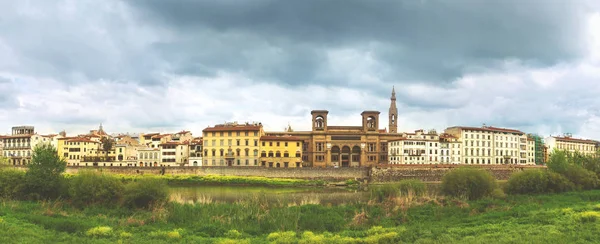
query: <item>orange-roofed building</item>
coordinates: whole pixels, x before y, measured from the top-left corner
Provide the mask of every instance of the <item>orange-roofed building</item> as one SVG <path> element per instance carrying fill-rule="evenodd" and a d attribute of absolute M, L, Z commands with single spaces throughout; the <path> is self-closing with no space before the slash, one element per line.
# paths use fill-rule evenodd
<path fill-rule="evenodd" d="M 260 139 L 260 166 L 264 167 L 289 168 L 293 168 L 302 167 L 302 149 L 303 141 L 301 138 L 293 136 L 262 136 Z"/>
<path fill-rule="evenodd" d="M 449 127 L 444 132 L 457 138 L 461 143 L 461 158 L 463 164 L 529 164 L 527 155 L 528 149 L 527 135 L 521 131 L 513 129 L 485 126 L 479 127 L 471 127 L 461 126 Z"/>
<path fill-rule="evenodd" d="M 598 150 L 597 146 L 599 142 L 594 140 L 585 139 L 573 138 L 571 134 L 566 134 L 563 136 L 554 136 L 548 137 L 544 139 L 545 143 L 548 148 L 548 154 L 552 154 L 553 151 L 557 150 L 561 150 L 573 153 L 577 152 L 586 155 L 591 155 L 595 154 Z"/>
<path fill-rule="evenodd" d="M 241 123 L 233 122 L 208 127 L 203 130 L 203 148 L 204 152 L 203 159 L 203 166 L 258 166 L 260 157 L 259 152 L 260 148 L 259 143 L 260 137 L 264 135 L 263 127 L 261 123 Z"/>

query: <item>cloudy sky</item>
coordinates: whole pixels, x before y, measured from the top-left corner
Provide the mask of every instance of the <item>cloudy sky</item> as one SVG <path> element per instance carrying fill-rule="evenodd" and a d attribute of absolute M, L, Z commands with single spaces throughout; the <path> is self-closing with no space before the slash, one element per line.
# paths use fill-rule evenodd
<path fill-rule="evenodd" d="M 329 125 L 359 125 L 361 110 L 381 110 L 381 128 L 387 127 L 387 113 L 392 86 L 396 87 L 399 115 L 399 130 L 438 129 L 459 125 L 472 126 L 491 125 L 547 135 L 569 132 L 580 137 L 600 139 L 600 4 L 593 0 L 400 0 L 393 1 L 321 0 L 286 1 L 264 0 L 175 1 L 155 0 L 120 1 L 116 0 L 0 1 L 0 134 L 9 133 L 12 125 L 34 125 L 39 133 L 57 132 L 64 129 L 69 134 L 81 133 L 103 124 L 107 132 L 171 132 L 188 129 L 197 135 L 207 126 L 228 121 L 261 121 L 268 130 L 282 130 L 289 122 L 295 130 L 310 129 L 310 109 L 330 110 Z"/>

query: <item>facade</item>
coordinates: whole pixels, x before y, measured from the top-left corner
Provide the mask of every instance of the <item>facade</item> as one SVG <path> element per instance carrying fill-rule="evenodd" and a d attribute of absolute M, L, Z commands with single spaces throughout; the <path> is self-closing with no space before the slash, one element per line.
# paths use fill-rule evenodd
<path fill-rule="evenodd" d="M 228 123 L 206 128 L 203 131 L 203 142 L 204 154 L 203 159 L 204 161 L 203 166 L 246 166 L 246 161 L 248 166 L 258 166 L 260 157 L 259 154 L 260 147 L 259 142 L 264 133 L 262 124 L 257 122 L 241 124 L 235 123 Z"/>
<path fill-rule="evenodd" d="M 535 153 L 534 151 L 535 159 L 535 164 L 538 165 L 542 165 L 546 164 L 547 160 L 546 150 L 547 150 L 546 146 L 544 142 L 544 138 L 543 138 L 538 135 L 534 134 L 530 134 L 529 137 L 533 139 L 535 144 Z"/>
<path fill-rule="evenodd" d="M 200 138 L 194 138 L 189 145 L 189 158 L 187 166 L 197 167 L 202 166 L 203 160 L 203 156 L 202 158 L 203 152 L 203 142 L 202 137 L 198 137 Z"/>
<path fill-rule="evenodd" d="M 68 166 L 97 166 L 99 161 L 100 160 L 91 160 L 100 146 L 99 142 L 88 139 L 90 138 L 80 137 L 74 138 L 65 138 L 61 144 L 63 148 L 61 156 L 64 158 Z"/>
<path fill-rule="evenodd" d="M 445 164 L 459 164 L 462 162 L 461 151 L 461 147 L 462 143 L 458 139 L 458 138 L 449 134 L 443 133 L 439 135 L 440 139 L 440 163 Z"/>
<path fill-rule="evenodd" d="M 433 130 L 427 133 L 422 130 L 418 130 L 413 133 L 407 133 L 403 134 L 402 138 L 388 141 L 389 153 L 390 159 L 389 164 L 436 164 L 440 162 L 440 142 L 439 135 Z"/>
<path fill-rule="evenodd" d="M 141 167 L 158 167 L 160 166 L 161 158 L 161 152 L 159 148 L 150 148 L 147 147 L 143 148 L 138 148 L 137 152 L 137 156 L 138 166 Z"/>
<path fill-rule="evenodd" d="M 159 144 L 160 148 L 161 156 L 160 166 L 165 166 L 169 167 L 182 166 L 186 165 L 188 163 L 189 155 L 189 146 L 188 142 L 169 142 L 165 143 Z"/>
<path fill-rule="evenodd" d="M 302 151 L 303 140 L 297 137 L 291 136 L 262 136 L 260 139 L 260 166 L 265 167 L 272 167 L 295 168 L 302 167 Z M 249 161 L 245 161 L 245 165 L 248 165 Z M 341 158 L 337 161 L 341 160 Z"/>
<path fill-rule="evenodd" d="M 462 163 L 467 164 L 528 164 L 527 159 L 527 136 L 521 131 L 511 129 L 499 128 L 487 126 L 481 127 L 450 127 L 445 130 L 446 133 L 458 138 L 462 143 L 461 147 Z"/>
<path fill-rule="evenodd" d="M 577 152 L 586 155 L 594 155 L 597 151 L 597 146 L 598 142 L 593 140 L 582 139 L 574 138 L 568 134 L 563 136 L 553 136 L 545 138 L 545 143 L 548 147 L 548 153 L 552 153 L 555 150 L 563 150 L 568 152 L 573 153 Z"/>
<path fill-rule="evenodd" d="M 534 138 L 528 135 L 527 140 L 527 163 L 530 164 L 536 164 L 535 158 L 536 154 L 535 146 L 536 143 Z"/>
<path fill-rule="evenodd" d="M 7 158 L 9 164 L 16 165 L 25 165 L 31 162 L 31 158 L 32 150 L 35 145 L 31 143 L 31 138 L 35 133 L 34 126 L 17 126 L 12 128 L 12 134 L 1 138 L 2 142 L 3 150 L 3 156 Z"/>

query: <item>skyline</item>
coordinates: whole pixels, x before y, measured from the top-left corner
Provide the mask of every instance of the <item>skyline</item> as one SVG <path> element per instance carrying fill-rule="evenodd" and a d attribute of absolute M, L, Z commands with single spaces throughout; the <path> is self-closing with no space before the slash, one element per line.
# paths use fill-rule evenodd
<path fill-rule="evenodd" d="M 0 130 L 0 134 L 7 134 L 12 126 L 33 125 L 41 134 L 56 133 L 64 129 L 69 134 L 85 133 L 102 123 L 107 132 L 176 132 L 186 129 L 198 136 L 204 128 L 225 122 L 261 121 L 267 130 L 280 131 L 289 124 L 296 130 L 311 130 L 310 110 L 330 110 L 329 123 L 333 125 L 360 125 L 360 111 L 380 110 L 380 130 L 388 126 L 387 113 L 392 86 L 396 88 L 399 133 L 434 128 L 439 131 L 452 126 L 490 126 L 512 128 L 545 136 L 572 133 L 574 137 L 600 139 L 600 85 L 600 4 L 595 1 L 503 1 L 499 3 L 476 1 L 356 1 L 300 2 L 286 3 L 262 0 L 241 3 L 230 1 L 187 1 L 176 4 L 159 1 L 130 2 L 112 0 L 103 2 L 85 1 L 0 1 L 0 58 Z"/>

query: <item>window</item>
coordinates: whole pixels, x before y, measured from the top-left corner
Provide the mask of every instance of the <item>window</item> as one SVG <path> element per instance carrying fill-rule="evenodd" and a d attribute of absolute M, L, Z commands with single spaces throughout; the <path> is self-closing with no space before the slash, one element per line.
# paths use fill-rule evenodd
<path fill-rule="evenodd" d="M 231 137 L 232 136 L 232 132 L 230 132 L 232 131 L 228 132 L 228 136 Z"/>
<path fill-rule="evenodd" d="M 258 132 L 255 131 L 254 134 L 254 136 L 258 136 Z"/>
<path fill-rule="evenodd" d="M 240 136 L 240 132 L 238 130 L 236 133 L 236 136 Z"/>
<path fill-rule="evenodd" d="M 245 133 L 245 136 L 248 136 L 249 132 L 248 134 L 248 131 L 243 132 Z"/>
<path fill-rule="evenodd" d="M 284 145 L 286 148 L 288 146 L 288 142 L 285 142 Z"/>
<path fill-rule="evenodd" d="M 280 146 L 280 142 L 278 142 L 276 144 L 278 148 Z"/>

